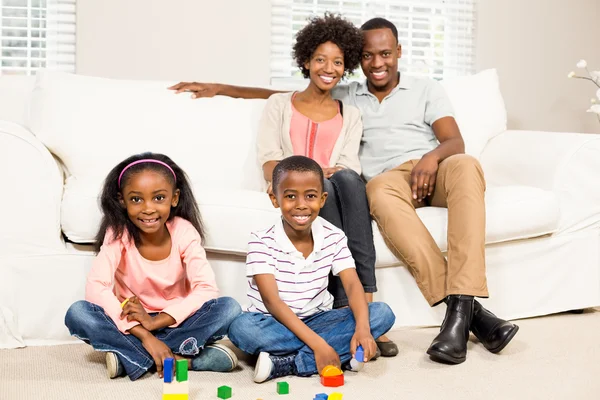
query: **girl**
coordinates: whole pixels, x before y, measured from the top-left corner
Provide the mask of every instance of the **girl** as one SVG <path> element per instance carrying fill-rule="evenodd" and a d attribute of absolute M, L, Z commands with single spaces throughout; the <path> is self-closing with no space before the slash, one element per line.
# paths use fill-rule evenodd
<path fill-rule="evenodd" d="M 96 350 L 106 352 L 107 369 L 110 379 L 126 373 L 134 381 L 155 365 L 158 375 L 162 378 L 163 360 L 170 357 L 189 359 L 189 368 L 193 370 L 229 371 L 237 366 L 237 357 L 227 347 L 213 343 L 225 335 L 231 322 L 242 312 L 239 304 L 231 298 L 219 297 L 214 275 L 203 249 L 204 230 L 197 205 L 186 175 L 170 158 L 161 154 L 145 153 L 130 157 L 116 166 L 107 176 L 101 195 L 102 222 L 97 237 L 97 256 L 87 278 L 86 300 L 74 303 L 67 312 L 64 322 L 72 335 L 93 346 Z"/>
<path fill-rule="evenodd" d="M 376 289 L 375 266 L 375 253 L 372 228 L 364 181 L 360 178 L 361 170 L 358 154 L 363 129 L 359 109 L 332 99 L 331 91 L 338 82 L 359 65 L 362 49 L 362 35 L 360 30 L 340 16 L 325 14 L 323 18 L 315 17 L 299 32 L 293 49 L 295 59 L 305 78 L 311 78 L 305 91 L 290 93 L 280 93 L 270 96 L 263 112 L 257 141 L 259 162 L 262 166 L 265 180 L 269 182 L 270 193 L 273 169 L 282 159 L 294 155 L 302 155 L 314 159 L 323 169 L 325 176 L 325 190 L 328 194 L 327 200 L 320 213 L 322 217 L 344 231 L 348 239 L 348 246 L 355 261 L 357 272 L 362 283 L 368 302 L 372 302 Z M 334 308 L 348 306 L 348 299 L 339 277 L 331 275 L 328 289 L 335 297 Z M 399 349 L 384 336 L 378 339 L 378 346 L 385 356 L 395 356 Z"/>

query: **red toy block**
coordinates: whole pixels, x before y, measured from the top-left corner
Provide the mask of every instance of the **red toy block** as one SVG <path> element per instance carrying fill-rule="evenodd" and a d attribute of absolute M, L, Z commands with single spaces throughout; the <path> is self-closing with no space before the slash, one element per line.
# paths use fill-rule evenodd
<path fill-rule="evenodd" d="M 341 375 L 331 376 L 321 376 L 321 382 L 323 386 L 330 387 L 338 387 L 343 385 L 344 383 L 344 376 L 342 373 Z"/>

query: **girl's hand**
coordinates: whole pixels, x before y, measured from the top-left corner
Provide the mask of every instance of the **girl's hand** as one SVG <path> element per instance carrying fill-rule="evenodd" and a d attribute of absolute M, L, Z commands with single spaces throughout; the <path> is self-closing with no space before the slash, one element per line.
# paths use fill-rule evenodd
<path fill-rule="evenodd" d="M 353 357 L 354 357 L 357 348 L 360 344 L 363 348 L 364 354 L 364 362 L 366 362 L 372 358 L 375 354 L 377 350 L 377 345 L 369 330 L 357 329 L 354 334 L 351 340 L 350 347 L 350 351 Z"/>
<path fill-rule="evenodd" d="M 326 366 L 331 365 L 341 369 L 341 363 L 338 354 L 329 344 L 325 343 L 323 345 L 313 350 L 317 367 L 319 374 Z"/>
<path fill-rule="evenodd" d="M 166 358 L 175 358 L 172 352 L 168 346 L 160 340 L 154 336 L 149 334 L 142 341 L 143 346 L 148 352 L 154 360 L 159 378 L 163 378 L 163 363 Z"/>
<path fill-rule="evenodd" d="M 129 300 L 125 305 L 121 314 L 119 318 L 123 319 L 126 317 L 128 322 L 133 321 L 138 321 L 146 330 L 151 331 L 155 330 L 154 324 L 154 320 L 146 311 L 141 304 L 139 300 L 136 296 L 132 296 Z"/>

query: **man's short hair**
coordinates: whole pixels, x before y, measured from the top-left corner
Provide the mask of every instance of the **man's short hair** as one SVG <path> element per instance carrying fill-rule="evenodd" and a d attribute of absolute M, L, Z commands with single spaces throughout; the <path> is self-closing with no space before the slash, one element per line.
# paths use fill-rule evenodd
<path fill-rule="evenodd" d="M 304 156 L 291 156 L 284 159 L 277 164 L 273 171 L 272 182 L 272 187 L 273 193 L 276 193 L 280 182 L 284 173 L 291 171 L 300 172 L 311 172 L 318 176 L 321 186 L 322 191 L 324 187 L 324 177 L 323 170 L 316 161 Z"/>
<path fill-rule="evenodd" d="M 391 30 L 398 43 L 398 32 L 396 26 L 391 22 L 384 18 L 377 17 L 371 19 L 367 21 L 362 25 L 360 29 L 364 31 L 379 29 L 383 29 L 387 28 Z"/>

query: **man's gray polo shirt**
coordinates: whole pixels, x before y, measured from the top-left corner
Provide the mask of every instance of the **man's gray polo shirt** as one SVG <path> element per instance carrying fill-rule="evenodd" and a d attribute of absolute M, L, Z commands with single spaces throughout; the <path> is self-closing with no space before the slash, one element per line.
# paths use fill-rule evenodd
<path fill-rule="evenodd" d="M 332 92 L 332 96 L 360 109 L 364 128 L 360 151 L 360 158 L 364 177 L 368 180 L 409 160 L 419 159 L 428 152 L 436 148 L 439 144 L 430 125 L 440 118 L 453 115 L 452 107 L 443 87 L 436 80 L 422 79 L 402 75 L 399 83 L 381 103 L 373 94 L 368 91 L 367 82 L 353 82 L 347 85 L 337 85 Z"/>

